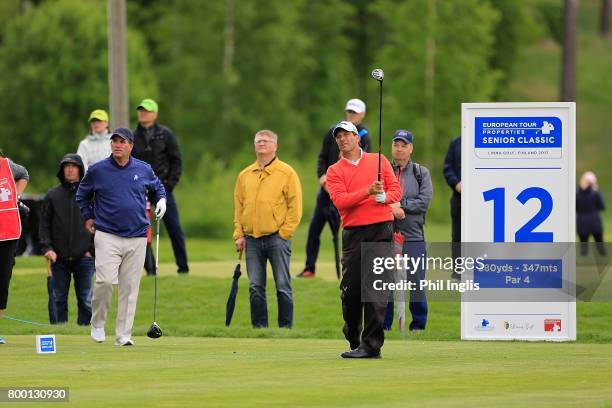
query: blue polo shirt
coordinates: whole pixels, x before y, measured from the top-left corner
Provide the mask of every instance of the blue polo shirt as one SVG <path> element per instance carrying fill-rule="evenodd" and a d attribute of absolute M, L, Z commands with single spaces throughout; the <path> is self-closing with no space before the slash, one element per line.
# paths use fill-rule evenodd
<path fill-rule="evenodd" d="M 76 199 L 85 220 L 94 218 L 94 225 L 97 230 L 127 238 L 138 237 L 146 237 L 150 224 L 146 211 L 146 195 L 148 190 L 152 202 L 156 203 L 159 199 L 167 197 L 162 182 L 157 178 L 149 164 L 140 160 L 131 157 L 125 166 L 119 166 L 111 156 L 96 163 L 89 167 L 77 190 Z"/>

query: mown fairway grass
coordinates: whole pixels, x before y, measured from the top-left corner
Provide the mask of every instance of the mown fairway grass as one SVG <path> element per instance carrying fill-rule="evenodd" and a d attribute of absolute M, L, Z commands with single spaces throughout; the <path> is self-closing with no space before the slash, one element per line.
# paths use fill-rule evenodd
<path fill-rule="evenodd" d="M 70 335 L 58 337 L 59 350 L 57 355 L 34 355 L 33 336 L 11 336 L 11 342 L 2 348 L 3 386 L 69 386 L 71 405 L 90 407 L 183 407 L 187 406 L 306 407 L 509 406 L 601 406 L 612 403 L 612 344 L 490 343 L 449 341 L 411 341 L 391 340 L 385 346 L 383 360 L 351 361 L 340 359 L 337 353 L 344 348 L 344 342 L 336 340 L 296 339 L 237 339 L 165 337 L 155 341 L 137 336 L 135 347 L 121 348 L 108 344 L 93 344 L 87 336 Z"/>
<path fill-rule="evenodd" d="M 428 330 L 420 335 L 388 333 L 381 361 L 345 361 L 338 355 L 348 347 L 342 337 L 339 293 L 329 243 L 325 241 L 315 280 L 293 280 L 295 307 L 295 326 L 293 330 L 276 329 L 276 303 L 273 280 L 269 278 L 268 290 L 270 329 L 255 330 L 250 327 L 247 279 L 242 276 L 234 319 L 230 329 L 224 326 L 226 300 L 235 263 L 231 242 L 191 240 L 192 270 L 189 276 L 178 276 L 172 263 L 169 243 L 163 240 L 159 284 L 158 320 L 165 336 L 154 341 L 143 336 L 152 320 L 153 278 L 143 276 L 135 325 L 136 347 L 124 348 L 112 346 L 116 298 L 107 325 L 107 343 L 95 345 L 88 336 L 89 330 L 76 325 L 76 303 L 72 289 L 70 293 L 70 324 L 51 327 L 34 326 L 0 319 L 0 333 L 9 343 L 0 347 L 0 366 L 4 373 L 0 386 L 70 386 L 71 406 L 96 407 L 149 406 L 203 407 L 226 406 L 266 407 L 271 406 L 371 407 L 388 406 L 603 406 L 612 404 L 612 302 L 578 302 L 578 342 L 569 344 L 510 342 L 465 342 L 459 340 L 460 304 L 456 301 L 431 301 Z M 19 258 L 11 285 L 8 315 L 40 322 L 47 320 L 46 270 L 42 257 Z M 54 355 L 36 355 L 34 335 L 50 333 L 58 335 L 58 353 Z M 302 237 L 297 237 L 298 246 L 292 261 L 292 276 L 299 272 L 303 264 Z"/>
<path fill-rule="evenodd" d="M 270 330 L 250 329 L 247 280 L 242 277 L 234 320 L 230 329 L 224 327 L 224 309 L 234 263 L 228 262 L 194 262 L 191 276 L 176 276 L 173 264 L 163 264 L 161 269 L 158 320 L 166 335 L 155 341 L 143 336 L 151 321 L 153 280 L 143 277 L 135 327 L 136 346 L 122 349 L 112 344 L 116 300 L 107 325 L 108 341 L 103 344 L 92 343 L 87 329 L 73 323 L 52 327 L 26 325 L 1 319 L 0 330 L 9 343 L 0 347 L 0 361 L 4 374 L 0 386 L 66 386 L 70 388 L 71 406 L 95 407 L 160 406 L 332 407 L 479 406 L 603 406 L 612 404 L 612 304 L 604 302 L 578 303 L 578 342 L 569 344 L 510 342 L 459 342 L 459 304 L 455 302 L 431 302 L 428 330 L 422 335 L 403 335 L 395 331 L 388 334 L 381 361 L 346 361 L 338 355 L 348 347 L 340 332 L 341 322 L 337 285 L 331 261 L 323 261 L 319 277 L 312 280 L 294 280 L 295 306 L 295 328 L 291 330 L 274 329 L 276 312 L 273 282 L 269 284 Z M 46 295 L 45 278 L 40 266 L 15 269 L 8 314 L 41 322 L 46 321 Z M 58 353 L 54 355 L 36 355 L 34 334 L 55 333 L 58 337 Z M 75 302 L 71 291 L 70 320 L 76 319 Z"/>

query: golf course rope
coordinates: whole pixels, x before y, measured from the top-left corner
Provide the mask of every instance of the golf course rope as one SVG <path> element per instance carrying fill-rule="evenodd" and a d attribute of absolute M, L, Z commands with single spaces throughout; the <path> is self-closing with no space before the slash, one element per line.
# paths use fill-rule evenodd
<path fill-rule="evenodd" d="M 26 320 L 20 319 L 13 317 L 9 316 L 5 314 L 5 315 L 2 316 L 2 318 L 18 322 L 26 324 L 36 325 L 43 326 L 54 326 L 52 325 L 47 323 L 43 323 Z"/>

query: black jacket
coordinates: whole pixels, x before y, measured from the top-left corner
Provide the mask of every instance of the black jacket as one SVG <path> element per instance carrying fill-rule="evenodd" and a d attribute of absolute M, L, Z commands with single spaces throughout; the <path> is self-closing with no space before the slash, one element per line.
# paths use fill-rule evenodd
<path fill-rule="evenodd" d="M 147 139 L 145 128 L 140 125 L 134 130 L 134 145 L 131 156 L 144 161 L 151 165 L 156 175 L 162 182 L 166 190 L 172 191 L 178 182 L 182 172 L 182 161 L 180 152 L 176 137 L 170 129 L 156 122 L 151 129 L 151 136 Z"/>
<path fill-rule="evenodd" d="M 448 149 L 444 163 L 443 171 L 447 183 L 453 191 L 453 194 L 459 195 L 455 189 L 455 187 L 461 180 L 461 137 L 456 137 L 451 142 Z"/>
<path fill-rule="evenodd" d="M 321 150 L 318 157 L 317 173 L 319 178 L 326 173 L 329 167 L 337 162 L 339 157 L 339 149 L 336 141 L 333 135 L 333 130 L 335 126 L 331 126 L 328 130 L 323 140 Z M 371 141 L 368 129 L 364 126 L 360 124 L 357 127 L 360 137 L 360 145 L 363 150 L 370 153 Z"/>
<path fill-rule="evenodd" d="M 93 256 L 93 237 L 85 230 L 83 218 L 75 197 L 80 182 L 69 183 L 64 179 L 63 168 L 65 163 L 73 163 L 80 167 L 80 180 L 84 173 L 84 167 L 80 156 L 73 154 L 67 154 L 62 160 L 57 176 L 61 184 L 49 190 L 44 199 L 41 210 L 39 233 L 41 248 L 44 253 L 52 249 L 57 253 L 59 259 L 79 259 L 89 250 Z"/>
<path fill-rule="evenodd" d="M 576 200 L 577 224 L 577 235 L 601 234 L 603 231 L 603 224 L 599 212 L 605 210 L 605 206 L 602 195 L 598 190 L 594 190 L 592 187 L 588 187 L 585 191 L 580 188 L 577 189 Z"/>

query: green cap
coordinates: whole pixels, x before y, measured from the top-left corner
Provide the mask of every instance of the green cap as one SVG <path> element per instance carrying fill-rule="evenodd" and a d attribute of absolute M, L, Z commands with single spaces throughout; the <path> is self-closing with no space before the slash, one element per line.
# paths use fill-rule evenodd
<path fill-rule="evenodd" d="M 158 112 L 158 104 L 152 99 L 143 99 L 139 105 L 138 104 L 137 110 L 142 109 L 151 112 Z"/>
<path fill-rule="evenodd" d="M 109 122 L 109 117 L 107 112 L 101 109 L 97 109 L 97 110 L 92 111 L 89 117 L 88 121 L 97 120 Z"/>

